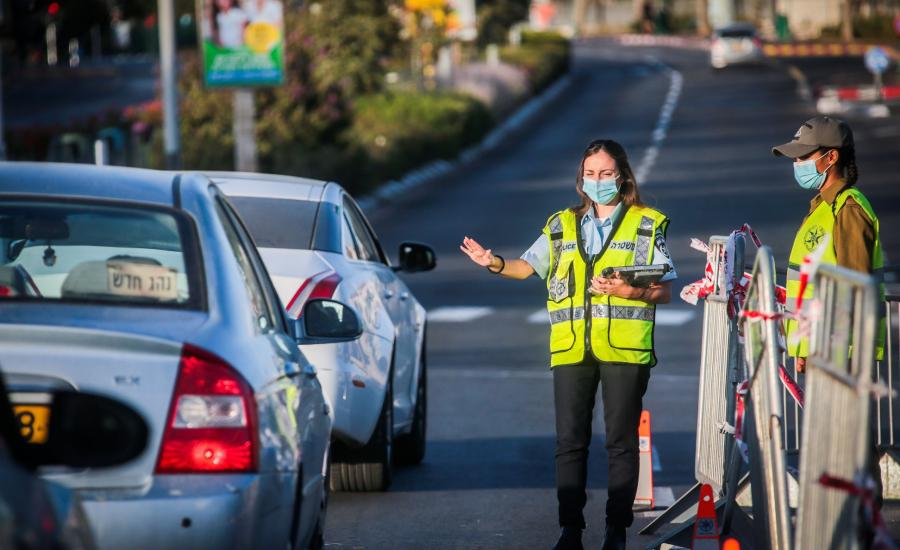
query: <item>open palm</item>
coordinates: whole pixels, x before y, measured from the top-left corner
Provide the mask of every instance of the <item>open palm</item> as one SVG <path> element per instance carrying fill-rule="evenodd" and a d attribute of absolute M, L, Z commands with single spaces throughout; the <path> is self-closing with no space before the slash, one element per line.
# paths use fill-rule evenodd
<path fill-rule="evenodd" d="M 465 237 L 460 248 L 473 262 L 483 267 L 487 267 L 492 264 L 494 257 L 490 249 L 485 249 L 476 241 L 468 237 Z"/>

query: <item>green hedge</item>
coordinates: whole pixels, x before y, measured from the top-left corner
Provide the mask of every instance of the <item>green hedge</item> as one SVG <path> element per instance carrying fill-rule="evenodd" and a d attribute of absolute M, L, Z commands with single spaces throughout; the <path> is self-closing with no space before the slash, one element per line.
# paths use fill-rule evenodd
<path fill-rule="evenodd" d="M 522 67 L 527 71 L 533 93 L 541 91 L 562 75 L 568 72 L 570 61 L 570 44 L 568 40 L 556 33 L 544 32 L 522 32 L 522 45 L 503 47 L 500 52 L 501 59 L 505 62 Z"/>
<path fill-rule="evenodd" d="M 378 183 L 395 178 L 430 161 L 438 159 L 452 159 L 467 147 L 476 143 L 487 133 L 493 124 L 492 115 L 484 104 L 471 97 L 458 94 L 425 94 L 410 92 L 382 93 L 361 98 L 354 103 L 352 127 L 347 135 L 348 142 L 367 162 L 366 170 L 355 184 L 369 189 Z"/>

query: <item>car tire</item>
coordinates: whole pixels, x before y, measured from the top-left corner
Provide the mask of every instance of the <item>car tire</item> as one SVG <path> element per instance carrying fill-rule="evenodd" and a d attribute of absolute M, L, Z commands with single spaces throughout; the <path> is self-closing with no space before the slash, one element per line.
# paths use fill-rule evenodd
<path fill-rule="evenodd" d="M 334 453 L 331 471 L 330 488 L 334 491 L 357 492 L 374 492 L 387 490 L 392 482 L 393 443 L 393 405 L 392 384 L 389 383 L 376 428 L 369 442 L 362 449 L 352 450 L 342 447 L 333 449 Z"/>
<path fill-rule="evenodd" d="M 397 464 L 406 465 L 415 465 L 421 463 L 424 458 L 426 451 L 427 421 L 427 372 L 425 358 L 425 347 L 423 343 L 421 366 L 421 371 L 419 377 L 416 394 L 416 400 L 413 419 L 410 433 L 398 437 L 395 446 L 394 456 Z"/>

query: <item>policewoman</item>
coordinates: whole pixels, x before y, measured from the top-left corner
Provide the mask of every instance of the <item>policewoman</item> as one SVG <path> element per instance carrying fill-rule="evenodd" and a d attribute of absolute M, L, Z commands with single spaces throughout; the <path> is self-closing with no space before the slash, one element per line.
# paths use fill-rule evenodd
<path fill-rule="evenodd" d="M 524 279 L 534 274 L 546 279 L 556 420 L 556 471 L 561 533 L 555 549 L 582 549 L 581 534 L 586 525 L 583 512 L 586 501 L 587 459 L 592 430 L 593 412 L 598 383 L 602 390 L 609 470 L 604 549 L 625 548 L 626 530 L 633 522 L 632 508 L 638 484 L 639 468 L 638 426 L 651 369 L 655 364 L 654 335 L 655 305 L 669 302 L 675 271 L 664 240 L 669 221 L 664 214 L 641 203 L 638 186 L 623 147 L 613 140 L 598 140 L 587 145 L 576 176 L 576 190 L 581 199 L 579 205 L 551 214 L 536 242 L 518 259 L 505 259 L 466 236 L 460 249 L 474 262 L 494 273 L 511 279 Z M 668 263 L 672 268 L 661 281 L 646 288 L 635 288 L 615 275 L 605 279 L 601 274 L 604 268 L 655 264 Z"/>
<path fill-rule="evenodd" d="M 805 122 L 798 130 L 791 141 L 773 148 L 774 155 L 794 159 L 794 179 L 802 188 L 817 193 L 810 203 L 810 208 L 794 239 L 790 254 L 786 287 L 787 295 L 786 308 L 793 310 L 799 291 L 799 269 L 805 256 L 824 245 L 823 264 L 840 266 L 874 275 L 879 282 L 882 302 L 884 297 L 884 287 L 882 281 L 883 255 L 879 234 L 879 221 L 868 199 L 856 186 L 858 176 L 853 135 L 850 128 L 844 121 L 826 116 L 817 116 Z M 804 339 L 797 341 L 788 337 L 788 353 L 795 358 L 798 371 L 804 373 L 808 354 L 808 340 Z M 883 357 L 884 327 L 883 321 L 878 336 L 876 355 L 879 360 Z M 804 301 L 813 298 L 814 286 L 811 280 L 804 292 Z M 797 327 L 796 321 L 790 320 L 786 324 L 786 332 L 793 332 Z"/>

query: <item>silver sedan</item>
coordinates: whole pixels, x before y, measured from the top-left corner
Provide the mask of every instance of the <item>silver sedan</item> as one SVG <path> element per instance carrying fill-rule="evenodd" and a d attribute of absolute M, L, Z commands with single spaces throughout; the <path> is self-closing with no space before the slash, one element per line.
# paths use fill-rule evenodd
<path fill-rule="evenodd" d="M 29 411 L 31 443 L 39 446 L 53 409 L 39 397 L 60 388 L 109 395 L 129 405 L 148 421 L 149 439 L 146 450 L 133 461 L 118 467 L 46 472 L 45 477 L 73 489 L 81 500 L 100 548 L 300 548 L 322 546 L 330 420 L 316 372 L 296 346 L 306 338 L 353 337 L 361 331 L 355 313 L 337 302 L 319 301 L 308 304 L 321 326 L 302 326 L 288 318 L 246 230 L 214 184 L 202 176 L 129 169 L 75 165 L 0 163 L 0 356 L 17 411 Z"/>

